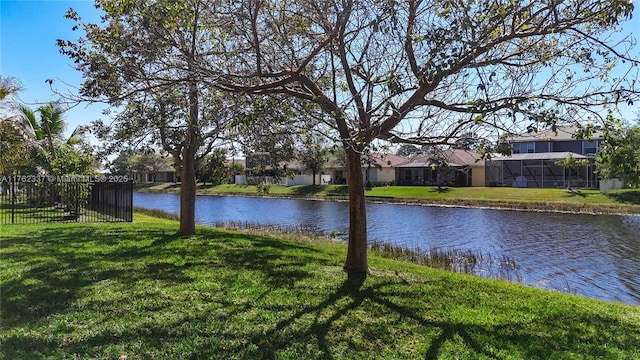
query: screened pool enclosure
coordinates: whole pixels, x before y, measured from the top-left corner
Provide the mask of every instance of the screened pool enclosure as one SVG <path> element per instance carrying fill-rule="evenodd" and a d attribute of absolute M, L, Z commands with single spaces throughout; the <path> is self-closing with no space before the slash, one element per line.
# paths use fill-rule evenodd
<path fill-rule="evenodd" d="M 492 186 L 540 188 L 598 188 L 598 179 L 595 170 L 593 158 L 578 154 L 566 152 L 550 152 L 548 153 L 524 153 L 501 157 L 497 157 L 485 162 L 485 174 L 486 186 Z M 565 167 L 555 164 L 559 161 L 564 160 L 570 155 L 576 160 L 587 160 L 589 164 L 585 166 Z"/>

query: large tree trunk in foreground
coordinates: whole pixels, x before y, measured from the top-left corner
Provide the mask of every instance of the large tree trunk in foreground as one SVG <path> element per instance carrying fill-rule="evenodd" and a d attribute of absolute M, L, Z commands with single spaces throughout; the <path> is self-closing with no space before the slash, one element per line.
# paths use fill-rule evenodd
<path fill-rule="evenodd" d="M 349 210 L 350 220 L 348 250 L 344 270 L 350 274 L 365 274 L 369 272 L 367 257 L 367 230 L 366 207 L 362 169 L 360 153 L 350 147 L 345 147 L 348 183 L 349 203 Z"/>
<path fill-rule="evenodd" d="M 181 234 L 188 235 L 195 234 L 195 211 L 196 189 L 196 183 L 194 165 L 194 155 L 189 147 L 185 147 L 183 150 L 181 173 L 180 200 L 180 226 L 179 233 Z"/>
<path fill-rule="evenodd" d="M 197 188 L 195 171 L 196 163 L 195 159 L 197 148 L 196 144 L 197 132 L 199 125 L 199 96 L 197 84 L 191 80 L 189 83 L 189 117 L 187 121 L 188 125 L 185 144 L 182 148 L 181 187 L 180 194 L 180 228 L 179 233 L 185 235 L 190 235 L 195 234 L 195 208 L 196 192 Z M 193 44 L 191 49 L 195 49 L 195 44 Z"/>

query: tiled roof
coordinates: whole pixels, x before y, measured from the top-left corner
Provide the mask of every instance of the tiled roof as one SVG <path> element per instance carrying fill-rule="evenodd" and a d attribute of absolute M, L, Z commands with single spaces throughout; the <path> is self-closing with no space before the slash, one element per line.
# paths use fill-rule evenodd
<path fill-rule="evenodd" d="M 441 152 L 449 166 L 482 166 L 484 163 L 480 154 L 471 151 L 459 149 L 451 149 Z M 432 155 L 420 157 L 415 159 L 401 164 L 395 167 L 408 168 L 419 168 L 431 166 L 431 161 Z"/>
<path fill-rule="evenodd" d="M 383 168 L 393 167 L 397 167 L 399 165 L 408 161 L 408 159 L 397 155 L 389 154 L 372 154 L 371 157 L 376 163 L 379 166 Z"/>

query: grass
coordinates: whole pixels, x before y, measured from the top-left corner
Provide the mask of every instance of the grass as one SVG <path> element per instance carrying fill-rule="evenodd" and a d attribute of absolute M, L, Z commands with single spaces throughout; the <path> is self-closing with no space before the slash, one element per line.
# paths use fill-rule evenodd
<path fill-rule="evenodd" d="M 124 220 L 102 213 L 84 208 L 80 209 L 79 216 L 73 216 L 70 212 L 54 206 L 42 205 L 42 206 L 23 204 L 17 204 L 13 205 L 9 203 L 0 201 L 0 224 L 31 224 L 47 222 L 55 223 L 66 222 L 89 222 L 93 221 L 97 222 L 120 221 Z"/>
<path fill-rule="evenodd" d="M 134 223 L 92 224 L 48 224 L 1 227 L 0 298 L 0 358 L 13 359 L 178 359 L 325 359 L 478 358 L 525 359 L 640 358 L 640 308 L 600 301 L 413 265 L 372 254 L 369 261 L 374 273 L 366 278 L 349 278 L 340 270 L 346 251 L 344 243 L 322 242 L 297 235 L 272 235 L 199 227 L 195 236 L 178 236 L 176 222 L 136 212 Z"/>
<path fill-rule="evenodd" d="M 560 189 L 511 188 L 507 187 L 446 187 L 442 189 L 428 186 L 382 186 L 366 191 L 366 196 L 373 201 L 422 203 L 434 205 L 505 208 L 510 209 L 541 210 L 571 212 L 624 214 L 640 214 L 640 189 L 631 189 L 614 191 L 604 194 L 596 190 L 587 189 L 571 191 Z M 301 185 L 288 187 L 273 185 L 270 189 L 270 196 L 314 198 L 346 198 L 348 188 L 343 185 L 321 185 L 317 186 Z M 200 185 L 198 193 L 204 195 L 234 195 L 257 196 L 257 186 L 245 185 L 230 185 L 204 186 Z M 139 184 L 137 191 L 158 192 L 179 192 L 179 186 L 171 183 Z"/>

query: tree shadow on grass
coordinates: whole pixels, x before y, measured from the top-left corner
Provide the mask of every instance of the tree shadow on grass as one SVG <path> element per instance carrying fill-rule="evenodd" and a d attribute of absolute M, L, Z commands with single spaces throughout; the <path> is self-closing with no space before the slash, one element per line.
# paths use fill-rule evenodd
<path fill-rule="evenodd" d="M 606 196 L 614 200 L 615 202 L 627 204 L 640 205 L 640 190 L 631 191 L 627 190 L 629 191 L 613 192 L 607 193 Z"/>
<path fill-rule="evenodd" d="M 303 268 L 311 262 L 318 262 L 317 258 L 313 256 L 316 250 L 306 245 L 272 240 L 268 238 L 257 236 L 244 235 L 242 237 L 251 239 L 251 243 L 246 246 L 238 245 L 221 248 L 216 253 L 220 260 L 224 265 L 233 269 L 257 272 L 263 275 L 266 282 L 269 286 L 291 288 L 299 281 L 311 275 Z M 328 261 L 324 265 L 334 264 Z"/>
<path fill-rule="evenodd" d="M 136 238 L 135 232 L 118 230 L 106 231 L 89 227 L 79 229 L 45 230 L 23 236 L 10 238 L 2 241 L 4 260 L 14 263 L 34 263 L 14 279 L 2 279 L 2 306 L 0 310 L 3 329 L 32 329 L 35 333 L 52 326 L 46 324 L 53 319 L 69 319 L 63 322 L 76 322 L 78 300 L 96 316 L 96 321 L 110 322 L 116 320 L 128 325 L 126 329 L 103 329 L 79 342 L 62 344 L 62 336 L 43 341 L 41 336 L 3 336 L 3 349 L 0 354 L 12 359 L 37 354 L 54 354 L 62 348 L 66 348 L 67 353 L 82 353 L 88 349 L 94 353 L 128 338 L 135 339 L 163 349 L 167 348 L 167 337 L 182 343 L 185 339 L 176 339 L 172 331 L 191 323 L 209 323 L 206 319 L 180 314 L 190 307 L 190 299 L 183 299 L 184 303 L 176 303 L 159 294 L 187 289 L 189 293 L 193 291 L 194 283 L 193 272 L 208 272 L 215 282 L 237 286 L 238 279 L 220 279 L 242 273 L 254 279 L 263 279 L 270 288 L 290 288 L 310 275 L 304 266 L 315 250 L 308 245 L 275 241 L 266 237 L 201 228 L 196 236 L 184 236 L 153 230 L 139 230 L 142 243 L 123 240 L 124 236 Z M 140 301 L 149 302 L 151 306 L 160 306 L 156 311 L 164 311 L 165 305 L 177 314 L 167 322 L 134 320 L 136 316 L 146 318 L 153 315 L 155 310 L 139 310 L 130 323 L 126 313 L 139 306 Z M 210 293 L 205 282 L 205 291 L 197 295 L 218 300 L 220 293 Z M 113 287 L 121 294 L 100 296 L 86 295 L 96 291 L 110 292 Z M 246 310 L 260 298 L 246 298 Z M 217 321 L 224 321 L 225 315 L 216 317 Z M 222 276 L 217 269 L 224 269 Z"/>
<path fill-rule="evenodd" d="M 578 189 L 574 189 L 570 188 L 572 189 L 567 189 L 565 190 L 568 194 L 569 197 L 577 197 L 586 198 L 588 194 L 584 193 Z"/>
<path fill-rule="evenodd" d="M 211 183 L 207 184 L 201 184 L 203 183 L 197 185 L 197 187 L 198 190 L 205 190 L 210 189 L 215 187 L 217 186 Z"/>
<path fill-rule="evenodd" d="M 268 359 L 287 357 L 289 353 L 305 356 L 304 351 L 312 346 L 320 352 L 308 357 L 327 359 L 368 357 L 373 358 L 414 358 L 435 359 L 458 350 L 472 357 L 491 358 L 503 358 L 505 353 L 517 353 L 517 358 L 561 358 L 574 349 L 574 342 L 580 342 L 589 337 L 593 338 L 593 346 L 580 350 L 596 357 L 611 357 L 611 353 L 597 341 L 601 335 L 612 338 L 621 331 L 627 334 L 624 340 L 618 343 L 608 343 L 613 348 L 632 349 L 640 344 L 640 330 L 631 323 L 621 323 L 612 320 L 604 328 L 600 325 L 605 321 L 590 314 L 571 314 L 570 317 L 580 317 L 579 323 L 588 324 L 580 331 L 568 326 L 564 328 L 563 314 L 549 317 L 539 315 L 528 323 L 516 318 L 491 326 L 479 325 L 469 322 L 451 320 L 447 313 L 430 313 L 421 297 L 434 296 L 416 289 L 414 284 L 405 281 L 385 280 L 365 285 L 365 277 L 347 279 L 322 301 L 314 304 L 307 304 L 294 313 L 273 324 L 268 331 L 257 332 L 245 341 L 257 345 L 256 349 L 243 354 L 250 357 Z M 397 325 L 415 336 L 415 348 L 394 348 L 393 344 L 397 339 L 392 323 L 387 322 L 389 318 L 397 318 Z M 384 313 L 379 324 L 374 314 L 367 324 L 359 324 L 359 313 L 374 311 Z M 244 345 L 229 351 L 234 354 L 243 352 Z M 557 332 L 549 334 L 539 331 L 554 328 Z M 500 304 L 496 303 L 495 311 L 500 312 Z M 598 329 L 597 334 L 589 333 L 593 328 Z M 213 355 L 202 348 L 203 355 Z M 517 310 L 525 312 L 534 310 L 524 308 Z M 413 298 L 418 305 L 413 306 Z"/>
<path fill-rule="evenodd" d="M 158 281 L 167 286 L 189 283 L 194 279 L 187 273 L 195 268 L 212 269 L 222 266 L 261 272 L 275 286 L 292 285 L 309 274 L 302 270 L 308 255 L 313 252 L 310 247 L 293 243 L 275 242 L 265 237 L 219 231 L 211 229 L 200 229 L 198 235 L 184 236 L 160 230 L 140 230 L 140 238 L 147 242 L 137 244 L 130 239 L 138 237 L 130 230 L 120 231 L 116 228 L 111 231 L 103 231 L 91 226 L 79 229 L 48 229 L 32 234 L 2 240 L 3 261 L 19 264 L 30 264 L 13 279 L 2 279 L 2 305 L 0 313 L 4 326 L 17 327 L 35 323 L 53 315 L 67 312 L 74 301 L 81 298 L 84 290 L 101 281 L 116 281 L 126 287 L 141 281 L 151 280 Z M 297 255 L 284 255 L 293 251 Z"/>
<path fill-rule="evenodd" d="M 439 187 L 435 187 L 431 189 L 430 192 L 435 193 L 448 193 L 452 191 L 453 190 L 449 187 L 443 187 L 437 188 Z"/>
<path fill-rule="evenodd" d="M 299 196 L 309 196 L 316 195 L 324 191 L 327 187 L 326 185 L 302 185 L 304 186 L 299 186 L 294 189 L 291 193 L 294 195 Z"/>
<path fill-rule="evenodd" d="M 344 185 L 339 185 L 341 186 L 336 186 L 336 187 L 327 191 L 327 196 L 348 196 L 348 186 Z"/>
<path fill-rule="evenodd" d="M 160 260 L 150 263 L 136 263 L 127 259 L 138 259 L 148 255 L 152 250 L 131 246 L 119 247 L 119 233 L 99 233 L 90 228 L 80 230 L 46 230 L 28 237 L 7 239 L 2 241 L 4 260 L 14 263 L 30 264 L 13 279 L 2 279 L 2 305 L 0 312 L 5 326 L 22 326 L 37 323 L 51 316 L 67 312 L 74 301 L 82 297 L 83 290 L 98 282 L 109 279 L 129 285 L 141 279 L 152 277 L 156 280 L 186 282 L 190 278 L 182 274 L 181 266 Z M 168 235 L 161 232 L 145 231 L 147 237 L 155 237 L 164 242 L 175 241 L 176 235 Z"/>
<path fill-rule="evenodd" d="M 275 241 L 265 237 L 206 229 L 193 236 L 179 236 L 163 230 L 138 230 L 144 242 L 123 242 L 123 237 L 138 237 L 123 226 L 104 230 L 90 227 L 49 230 L 3 240 L 3 261 L 34 263 L 16 279 L 2 279 L 2 329 L 29 329 L 5 336 L 0 354 L 12 359 L 33 355 L 59 357 L 62 348 L 66 354 L 85 354 L 89 357 L 118 357 L 112 347 L 141 358 L 154 353 L 156 357 L 213 358 L 348 358 L 383 357 L 435 359 L 454 349 L 462 349 L 472 357 L 501 358 L 510 353 L 519 358 L 563 358 L 574 342 L 585 344 L 584 355 L 588 357 L 612 358 L 609 348 L 640 348 L 640 329 L 631 321 L 626 323 L 574 309 L 569 313 L 541 314 L 526 306 L 504 305 L 498 298 L 491 303 L 491 316 L 508 313 L 513 316 L 498 316 L 488 325 L 480 325 L 451 316 L 457 311 L 475 311 L 470 299 L 448 299 L 446 289 L 459 285 L 436 279 L 414 282 L 393 275 L 324 279 L 321 287 L 315 285 L 313 275 L 338 268 L 336 258 L 314 256 L 318 249 L 304 244 Z M 110 281 L 124 292 L 120 298 L 98 298 L 99 304 L 89 304 L 91 321 L 120 325 L 116 328 L 100 326 L 72 341 L 32 335 L 42 331 L 73 332 L 73 327 L 87 320 L 86 315 L 73 307 L 77 300 L 82 301 L 95 282 Z M 136 308 L 132 298 L 149 294 L 152 308 Z M 183 292 L 186 287 L 191 292 L 168 299 L 170 291 L 154 299 L 154 292 L 166 289 Z M 71 314 L 63 328 L 49 322 L 67 313 Z M 209 272 L 194 289 L 193 272 Z M 415 348 L 396 346 L 400 338 L 406 343 L 415 343 Z M 570 323 L 584 323 L 579 329 L 566 324 L 565 317 L 570 317 Z M 151 289 L 135 287 L 148 279 Z M 163 312 L 168 315 L 163 321 L 155 320 Z M 133 349 L 143 343 L 145 348 L 136 353 Z M 134 319 L 122 319 L 126 314 Z M 486 296 L 493 297 L 489 288 Z"/>

